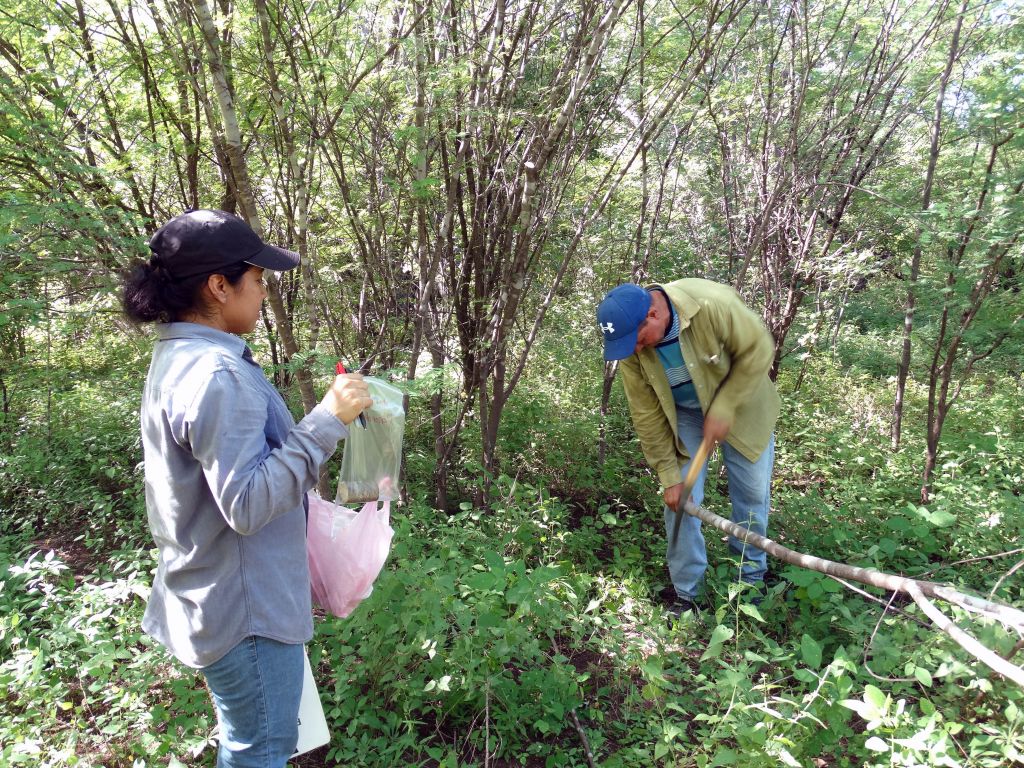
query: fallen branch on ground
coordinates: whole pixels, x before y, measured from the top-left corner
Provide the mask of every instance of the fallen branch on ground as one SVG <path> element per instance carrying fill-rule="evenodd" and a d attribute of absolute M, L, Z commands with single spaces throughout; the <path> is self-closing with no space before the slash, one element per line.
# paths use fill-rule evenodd
<path fill-rule="evenodd" d="M 908 594 L 931 621 L 978 660 L 1024 688 L 1024 669 L 1006 661 L 952 622 L 927 598 L 943 600 L 969 611 L 997 620 L 1006 627 L 1024 636 L 1024 611 L 999 602 L 964 593 L 948 585 L 929 581 L 919 580 L 837 562 L 795 551 L 687 501 L 684 506 L 685 512 L 722 531 L 785 562 L 822 573 L 840 579 L 855 581 L 882 589 Z"/>

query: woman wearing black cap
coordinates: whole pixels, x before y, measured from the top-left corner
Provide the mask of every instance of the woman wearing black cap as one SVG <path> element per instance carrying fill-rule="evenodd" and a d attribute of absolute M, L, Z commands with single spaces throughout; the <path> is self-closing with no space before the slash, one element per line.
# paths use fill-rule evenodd
<path fill-rule="evenodd" d="M 156 322 L 157 338 L 142 400 L 141 415 L 148 520 L 159 551 L 158 567 L 142 627 L 166 647 L 184 664 L 202 670 L 212 694 L 220 727 L 219 768 L 279 768 L 285 765 L 297 742 L 297 716 L 303 676 L 303 646 L 312 636 L 309 576 L 305 545 L 304 497 L 350 424 L 371 402 L 366 384 L 358 374 L 338 375 L 321 403 L 297 424 L 240 337 L 256 328 L 264 295 L 263 270 L 288 270 L 298 265 L 298 254 L 266 244 L 243 220 L 219 210 L 184 213 L 165 224 L 150 240 L 151 260 L 136 265 L 125 281 L 123 300 L 126 315 L 137 322 Z"/>

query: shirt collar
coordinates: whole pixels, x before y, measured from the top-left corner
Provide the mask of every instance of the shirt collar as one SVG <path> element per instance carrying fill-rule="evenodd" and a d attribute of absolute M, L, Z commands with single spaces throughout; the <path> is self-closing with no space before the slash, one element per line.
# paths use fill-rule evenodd
<path fill-rule="evenodd" d="M 223 346 L 241 357 L 247 348 L 246 342 L 238 336 L 203 324 L 186 322 L 161 323 L 156 326 L 158 341 L 178 339 L 202 339 Z"/>
<path fill-rule="evenodd" d="M 647 290 L 660 290 L 666 295 L 669 305 L 675 313 L 677 319 L 680 323 L 680 330 L 689 326 L 692 319 L 702 306 L 686 292 L 677 287 L 675 283 L 671 283 L 672 296 L 670 296 L 663 286 L 656 284 L 648 286 Z"/>
<path fill-rule="evenodd" d="M 666 298 L 671 314 L 671 320 L 669 328 L 662 341 L 664 342 L 678 339 L 681 327 L 680 317 L 673 307 L 671 301 Z"/>
<path fill-rule="evenodd" d="M 672 301 L 664 290 L 660 285 L 653 285 L 647 288 L 648 292 L 657 290 L 664 297 L 670 313 L 670 321 L 669 326 L 665 334 L 658 343 L 659 344 L 671 341 L 679 336 L 681 325 L 679 315 L 674 309 Z"/>

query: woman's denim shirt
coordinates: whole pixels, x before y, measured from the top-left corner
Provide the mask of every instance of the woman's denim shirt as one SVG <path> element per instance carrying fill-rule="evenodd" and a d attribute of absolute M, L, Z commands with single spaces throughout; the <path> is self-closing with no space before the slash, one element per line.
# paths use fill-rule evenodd
<path fill-rule="evenodd" d="M 158 567 L 142 627 L 188 666 L 200 668 L 216 662 L 245 637 L 256 635 L 288 643 L 306 643 L 312 636 L 311 601 L 305 539 L 304 493 L 315 485 L 321 467 L 348 429 L 327 409 L 320 404 L 296 426 L 282 398 L 266 378 L 241 338 L 200 324 L 172 323 L 157 326 L 158 336 L 143 395 L 141 420 L 149 526 L 159 550 Z"/>

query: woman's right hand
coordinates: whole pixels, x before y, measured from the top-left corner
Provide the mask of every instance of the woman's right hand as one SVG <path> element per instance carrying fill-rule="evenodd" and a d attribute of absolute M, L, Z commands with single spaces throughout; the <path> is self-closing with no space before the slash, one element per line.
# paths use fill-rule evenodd
<path fill-rule="evenodd" d="M 343 423 L 347 425 L 354 421 L 361 412 L 372 405 L 372 399 L 369 394 L 368 386 L 360 373 L 338 374 L 321 402 Z"/>

